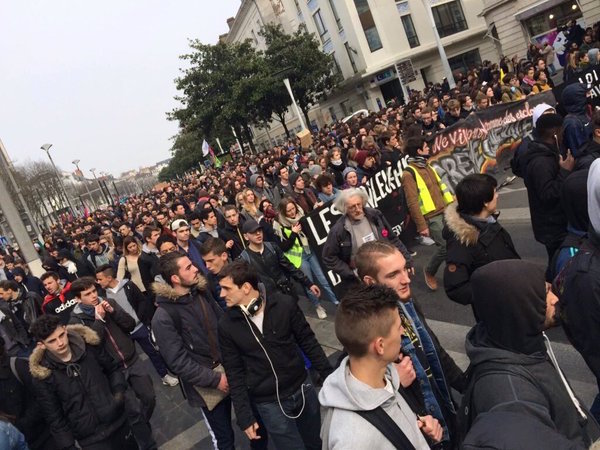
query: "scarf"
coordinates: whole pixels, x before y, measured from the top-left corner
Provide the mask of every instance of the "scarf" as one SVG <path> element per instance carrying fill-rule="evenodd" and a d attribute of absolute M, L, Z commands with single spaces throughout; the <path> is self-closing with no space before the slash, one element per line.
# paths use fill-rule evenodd
<path fill-rule="evenodd" d="M 408 160 L 408 164 L 416 166 L 420 168 L 425 168 L 427 165 L 427 160 L 425 157 L 421 156 L 416 156 L 414 157 L 409 157 Z"/>
<path fill-rule="evenodd" d="M 283 214 L 279 214 L 278 221 L 281 226 L 285 228 L 291 229 L 293 225 L 297 224 L 304 216 L 303 210 L 299 207 L 297 207 L 297 215 L 293 218 L 289 218 Z M 298 234 L 301 244 L 306 252 L 309 247 L 308 240 L 306 236 L 302 230 Z"/>

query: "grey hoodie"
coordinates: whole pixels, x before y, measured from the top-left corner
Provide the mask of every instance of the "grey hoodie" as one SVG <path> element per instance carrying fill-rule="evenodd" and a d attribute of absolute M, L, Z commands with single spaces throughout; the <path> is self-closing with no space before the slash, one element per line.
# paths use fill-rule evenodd
<path fill-rule="evenodd" d="M 384 388 L 380 389 L 373 388 L 358 380 L 350 372 L 348 355 L 340 365 L 326 380 L 319 394 L 319 401 L 325 409 L 324 418 L 321 429 L 321 436 L 323 444 L 323 449 L 361 449 L 394 450 L 395 448 L 381 432 L 353 411 L 373 410 L 381 405 L 385 411 L 398 425 L 417 450 L 426 450 L 430 448 L 417 425 L 417 418 L 398 391 L 400 385 L 397 372 L 390 363 L 387 369 L 386 378 L 391 382 L 395 395 Z"/>
<path fill-rule="evenodd" d="M 589 168 L 587 188 L 588 192 L 588 212 L 591 224 L 596 233 L 600 234 L 600 159 L 596 159 Z"/>

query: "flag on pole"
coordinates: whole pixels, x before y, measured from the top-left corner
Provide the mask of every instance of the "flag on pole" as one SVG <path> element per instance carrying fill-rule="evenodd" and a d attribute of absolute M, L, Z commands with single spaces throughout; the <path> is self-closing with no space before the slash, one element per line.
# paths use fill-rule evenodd
<path fill-rule="evenodd" d="M 210 152 L 212 155 L 212 149 L 206 140 L 203 140 L 202 148 L 202 152 L 203 156 L 207 156 Z"/>

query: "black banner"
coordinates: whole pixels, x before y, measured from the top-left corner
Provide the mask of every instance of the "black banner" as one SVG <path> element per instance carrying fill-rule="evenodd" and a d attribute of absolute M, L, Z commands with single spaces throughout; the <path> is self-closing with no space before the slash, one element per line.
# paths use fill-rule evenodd
<path fill-rule="evenodd" d="M 390 224 L 394 233 L 400 235 L 403 223 L 407 215 L 407 210 L 403 200 L 401 184 L 402 173 L 407 164 L 405 158 L 399 161 L 396 167 L 389 167 L 378 172 L 364 185 L 360 187 L 367 195 L 369 200 L 367 206 L 380 210 L 384 215 Z M 330 202 L 314 210 L 302 220 L 302 228 L 309 241 L 310 248 L 316 255 L 326 276 L 337 295 L 341 293 L 339 288 L 340 276 L 326 268 L 322 262 L 322 249 L 331 228 L 342 215 Z"/>
<path fill-rule="evenodd" d="M 509 159 L 523 137 L 532 131 L 532 110 L 538 103 L 556 104 L 552 92 L 548 91 L 517 102 L 496 105 L 482 111 L 474 113 L 438 134 L 431 145 L 432 156 L 429 161 L 449 188 L 453 189 L 464 176 L 473 173 L 485 173 L 500 165 L 500 160 Z M 390 224 L 394 233 L 400 235 L 407 212 L 403 199 L 401 183 L 403 169 L 407 166 L 406 157 L 395 167 L 389 167 L 376 173 L 362 188 L 369 198 L 368 206 L 379 209 Z M 302 228 L 309 241 L 310 247 L 319 260 L 326 276 L 337 295 L 341 295 L 339 275 L 328 269 L 322 263 L 322 250 L 331 228 L 342 215 L 330 202 L 306 215 L 302 222 Z"/>
<path fill-rule="evenodd" d="M 495 105 L 484 110 L 472 113 L 466 118 L 437 134 L 431 147 L 431 156 L 429 162 L 452 191 L 458 182 L 467 175 L 473 173 L 493 173 L 504 169 L 523 137 L 531 134 L 533 108 L 540 103 L 555 105 L 555 99 L 552 91 L 549 91 L 528 97 L 524 100 L 514 102 Z"/>
<path fill-rule="evenodd" d="M 577 75 L 569 81 L 556 86 L 553 90 L 557 102 L 561 103 L 562 92 L 566 86 L 575 83 L 582 83 L 591 87 L 590 94 L 591 102 L 594 107 L 600 107 L 600 64 L 591 66 L 586 70 Z"/>

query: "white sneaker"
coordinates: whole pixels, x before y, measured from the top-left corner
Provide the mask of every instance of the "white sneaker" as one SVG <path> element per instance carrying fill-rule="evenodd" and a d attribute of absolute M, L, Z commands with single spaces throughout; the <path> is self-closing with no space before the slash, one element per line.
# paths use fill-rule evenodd
<path fill-rule="evenodd" d="M 163 385 L 168 386 L 172 386 L 170 387 L 176 386 L 179 384 L 179 380 L 175 377 L 169 374 L 166 374 L 162 379 L 162 381 Z"/>
<path fill-rule="evenodd" d="M 422 245 L 428 246 L 435 245 L 435 241 L 429 237 L 425 236 L 419 236 L 415 239 Z"/>
<path fill-rule="evenodd" d="M 325 310 L 321 305 L 317 305 L 316 308 L 317 315 L 319 319 L 323 319 L 327 318 L 327 314 Z"/>

